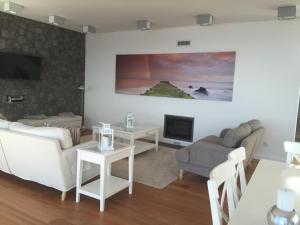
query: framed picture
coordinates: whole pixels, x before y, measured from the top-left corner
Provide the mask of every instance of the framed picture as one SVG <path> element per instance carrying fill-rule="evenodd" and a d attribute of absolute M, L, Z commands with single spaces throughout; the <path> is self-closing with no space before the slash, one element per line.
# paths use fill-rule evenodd
<path fill-rule="evenodd" d="M 142 54 L 116 55 L 116 79 L 115 92 L 121 94 L 126 94 L 148 96 L 171 97 L 176 98 L 232 101 L 233 89 L 235 66 L 236 52 L 233 51 L 229 52 L 186 53 L 154 54 Z"/>

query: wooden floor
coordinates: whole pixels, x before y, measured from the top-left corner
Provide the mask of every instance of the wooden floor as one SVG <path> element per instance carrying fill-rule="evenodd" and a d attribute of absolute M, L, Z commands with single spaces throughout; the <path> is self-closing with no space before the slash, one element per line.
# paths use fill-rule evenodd
<path fill-rule="evenodd" d="M 134 191 L 132 196 L 125 190 L 106 200 L 106 208 L 104 213 L 99 213 L 99 201 L 82 196 L 80 204 L 75 204 L 75 190 L 69 191 L 65 202 L 60 202 L 60 192 L 32 182 L 25 181 L 7 174 L 0 172 L 0 225 L 17 225 L 21 224 L 36 225 L 50 224 L 51 225 L 94 225 L 98 224 L 105 225 L 211 225 L 211 218 L 209 202 L 206 184 L 206 179 L 197 175 L 186 173 L 182 181 L 177 180 L 161 191 L 138 183 L 134 183 Z M 247 171 L 248 178 L 251 176 L 257 164 L 256 160 Z"/>

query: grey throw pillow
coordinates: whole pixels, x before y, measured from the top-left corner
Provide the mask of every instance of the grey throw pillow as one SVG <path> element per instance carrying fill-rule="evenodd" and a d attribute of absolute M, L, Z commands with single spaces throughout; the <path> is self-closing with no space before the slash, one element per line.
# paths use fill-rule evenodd
<path fill-rule="evenodd" d="M 227 147 L 234 148 L 239 146 L 243 139 L 249 135 L 250 135 L 251 131 L 252 130 L 248 128 L 250 127 L 244 126 L 240 126 L 242 127 L 239 127 L 229 130 L 226 134 L 223 140 L 223 145 Z"/>
<path fill-rule="evenodd" d="M 230 129 L 231 131 L 231 128 L 226 128 L 222 130 L 219 136 L 220 138 L 224 138 L 226 134 Z"/>
<path fill-rule="evenodd" d="M 248 123 L 251 127 L 252 128 L 252 132 L 253 132 L 262 126 L 261 125 L 261 124 L 259 120 L 254 119 L 249 121 L 248 122 Z"/>
<path fill-rule="evenodd" d="M 243 127 L 245 129 L 249 132 L 249 135 L 252 131 L 252 127 L 247 123 L 242 123 L 238 126 L 241 127 Z"/>

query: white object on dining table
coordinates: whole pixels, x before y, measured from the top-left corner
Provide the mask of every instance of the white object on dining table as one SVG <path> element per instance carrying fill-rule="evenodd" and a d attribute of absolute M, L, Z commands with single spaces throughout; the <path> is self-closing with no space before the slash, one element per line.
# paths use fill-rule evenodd
<path fill-rule="evenodd" d="M 240 200 L 238 205 L 228 225 L 251 225 L 255 224 L 262 225 L 268 225 L 266 216 L 268 211 L 272 205 L 276 204 L 277 194 L 277 190 L 282 187 L 285 187 L 294 190 L 296 194 L 294 207 L 296 212 L 300 212 L 300 170 L 295 167 L 290 167 L 285 163 L 267 160 L 260 160 L 260 161 L 251 179 L 246 188 L 245 192 Z"/>
<path fill-rule="evenodd" d="M 295 191 L 292 190 L 287 188 L 280 188 L 278 191 L 277 198 L 277 202 L 276 204 L 277 208 L 278 208 L 283 211 L 290 212 L 294 210 L 295 202 L 295 198 L 296 196 Z"/>

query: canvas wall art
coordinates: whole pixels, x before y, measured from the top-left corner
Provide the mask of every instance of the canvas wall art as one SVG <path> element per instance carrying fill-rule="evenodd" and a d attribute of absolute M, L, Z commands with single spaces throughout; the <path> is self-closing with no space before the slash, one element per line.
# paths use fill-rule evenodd
<path fill-rule="evenodd" d="M 219 100 L 224 101 L 232 101 L 234 77 L 236 52 L 210 52 L 206 53 L 182 53 L 158 54 L 116 55 L 116 93 L 137 95 L 152 96 L 169 97 L 191 99 Z"/>

